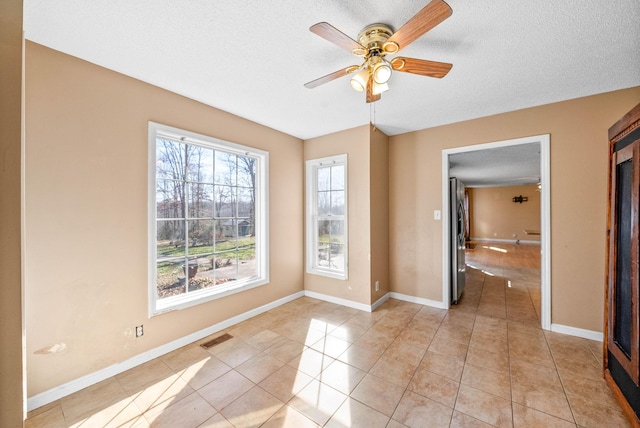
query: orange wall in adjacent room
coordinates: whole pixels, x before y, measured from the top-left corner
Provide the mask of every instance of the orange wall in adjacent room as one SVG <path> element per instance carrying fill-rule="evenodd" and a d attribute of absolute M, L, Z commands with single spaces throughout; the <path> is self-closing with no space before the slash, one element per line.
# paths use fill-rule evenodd
<path fill-rule="evenodd" d="M 528 234 L 524 231 L 540 231 L 540 193 L 537 189 L 537 185 L 528 185 L 524 186 L 511 186 L 476 188 L 469 188 L 470 228 L 470 238 L 488 240 L 494 239 L 501 240 L 516 240 L 539 241 L 541 235 Z M 517 196 L 527 197 L 527 201 L 520 203 L 514 203 L 512 198 Z"/>

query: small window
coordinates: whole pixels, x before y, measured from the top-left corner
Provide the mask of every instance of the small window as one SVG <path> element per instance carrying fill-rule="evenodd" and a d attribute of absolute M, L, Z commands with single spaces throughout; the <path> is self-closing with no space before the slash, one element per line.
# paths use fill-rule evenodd
<path fill-rule="evenodd" d="M 347 280 L 348 274 L 347 191 L 347 154 L 325 158 L 306 161 L 306 190 L 307 210 L 306 217 L 307 272 L 339 279 Z"/>
<path fill-rule="evenodd" d="M 259 150 L 157 124 L 150 123 L 149 135 L 150 253 L 150 315 L 182 308 L 268 283 L 267 222 L 267 181 L 268 153 Z"/>

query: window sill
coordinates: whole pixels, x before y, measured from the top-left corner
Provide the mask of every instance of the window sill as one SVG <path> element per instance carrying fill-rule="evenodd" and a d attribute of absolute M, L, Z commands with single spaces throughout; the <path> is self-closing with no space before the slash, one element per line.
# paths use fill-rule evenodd
<path fill-rule="evenodd" d="M 155 301 L 156 308 L 150 308 L 150 318 L 156 316 L 166 313 L 187 308 L 207 302 L 225 297 L 261 286 L 265 285 L 269 283 L 269 277 L 264 278 L 254 278 L 250 280 L 243 281 L 215 290 L 204 290 L 186 295 L 172 297 Z"/>
<path fill-rule="evenodd" d="M 309 268 L 311 269 L 307 269 L 307 273 L 309 274 L 327 277 L 329 278 L 347 281 L 348 277 L 347 273 L 339 273 L 331 271 Z"/>

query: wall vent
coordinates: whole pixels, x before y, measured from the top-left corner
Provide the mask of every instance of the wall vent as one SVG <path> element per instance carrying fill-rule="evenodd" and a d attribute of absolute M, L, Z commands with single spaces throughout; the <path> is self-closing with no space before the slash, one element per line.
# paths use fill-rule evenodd
<path fill-rule="evenodd" d="M 200 346 L 206 349 L 208 349 L 219 344 L 224 342 L 232 338 L 233 338 L 233 336 L 227 333 L 224 334 L 207 342 L 201 344 Z"/>

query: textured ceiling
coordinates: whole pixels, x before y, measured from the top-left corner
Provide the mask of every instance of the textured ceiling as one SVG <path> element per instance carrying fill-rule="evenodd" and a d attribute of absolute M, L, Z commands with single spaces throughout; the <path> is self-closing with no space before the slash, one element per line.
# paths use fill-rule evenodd
<path fill-rule="evenodd" d="M 449 155 L 449 176 L 458 178 L 468 187 L 486 187 L 519 185 L 539 183 L 541 178 L 540 153 L 540 143 L 530 143 L 517 145 L 458 153 Z"/>
<path fill-rule="evenodd" d="M 310 0 L 210 0 L 24 0 L 25 34 L 27 39 L 144 81 L 303 139 L 363 125 L 372 120 L 385 134 L 392 135 L 533 106 L 640 85 L 640 2 L 636 0 L 533 0 L 521 3 L 510 0 L 473 1 L 449 0 L 454 15 L 401 51 L 404 56 L 454 63 L 452 71 L 442 80 L 396 72 L 389 83 L 391 88 L 371 109 L 363 95 L 352 90 L 346 77 L 311 90 L 304 88 L 303 83 L 358 62 L 356 57 L 308 31 L 310 25 L 324 20 L 353 37 L 368 24 L 381 21 L 397 29 L 424 6 L 428 0 L 360 0 L 348 1 Z"/>

